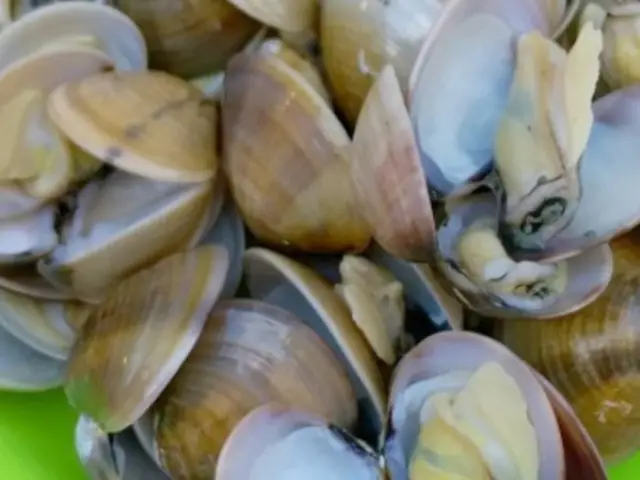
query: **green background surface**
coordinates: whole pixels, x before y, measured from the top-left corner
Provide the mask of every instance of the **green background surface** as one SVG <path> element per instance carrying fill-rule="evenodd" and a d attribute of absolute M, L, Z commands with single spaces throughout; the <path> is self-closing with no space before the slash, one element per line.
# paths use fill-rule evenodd
<path fill-rule="evenodd" d="M 75 455 L 73 439 L 74 424 L 77 416 L 68 405 L 63 393 L 59 390 L 42 393 L 18 393 L 0 392 L 0 480 L 87 480 Z M 640 453 L 610 470 L 612 480 L 635 480 L 640 478 Z"/>

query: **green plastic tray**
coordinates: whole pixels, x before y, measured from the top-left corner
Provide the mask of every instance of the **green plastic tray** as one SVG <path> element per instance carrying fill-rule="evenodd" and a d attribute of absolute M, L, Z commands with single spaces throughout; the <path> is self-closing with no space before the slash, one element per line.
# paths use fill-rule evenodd
<path fill-rule="evenodd" d="M 2 418 L 0 422 L 0 480 L 87 480 L 75 454 L 73 439 L 75 423 L 77 416 L 67 403 L 64 394 L 59 390 L 37 394 L 0 392 L 0 414 Z M 616 466 L 610 470 L 612 480 L 630 480 L 640 478 L 640 453 L 634 457 Z"/>

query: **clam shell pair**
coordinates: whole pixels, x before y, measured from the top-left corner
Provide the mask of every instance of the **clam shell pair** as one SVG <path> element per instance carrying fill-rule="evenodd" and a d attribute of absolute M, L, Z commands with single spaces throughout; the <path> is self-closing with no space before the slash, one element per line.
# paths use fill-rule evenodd
<path fill-rule="evenodd" d="M 452 375 L 475 370 L 481 362 L 495 361 L 513 378 L 526 398 L 529 418 L 537 434 L 540 457 L 538 478 L 553 479 L 576 478 L 606 478 L 606 474 L 594 445 L 562 397 L 545 381 L 505 348 L 487 338 L 470 333 L 452 332 L 437 334 L 425 340 L 400 362 L 392 384 L 388 435 L 383 449 L 388 479 L 407 479 L 407 462 L 402 453 L 404 442 L 414 443 L 417 435 L 415 417 L 419 413 L 422 402 L 411 404 L 408 398 L 417 399 L 430 393 L 419 385 L 427 379 L 437 383 L 436 376 L 446 374 Z M 247 416 L 237 427 L 227 441 L 218 463 L 216 478 L 224 479 L 273 478 L 286 478 L 294 472 L 312 476 L 317 471 L 328 473 L 339 469 L 350 478 L 375 479 L 382 475 L 377 457 L 368 449 L 342 432 L 315 417 L 279 406 L 263 406 Z M 300 458 L 309 459 L 306 464 L 296 461 Z M 431 388 L 439 389 L 434 382 Z"/>

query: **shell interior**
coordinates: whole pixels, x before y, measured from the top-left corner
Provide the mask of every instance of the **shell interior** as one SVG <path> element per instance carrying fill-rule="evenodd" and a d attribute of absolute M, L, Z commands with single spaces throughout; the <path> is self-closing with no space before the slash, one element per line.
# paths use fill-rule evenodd
<path fill-rule="evenodd" d="M 514 3 L 507 0 L 491 0 L 480 2 L 468 2 L 464 0 L 451 0 L 430 32 L 414 67 L 410 84 L 410 109 L 423 165 L 431 186 L 441 194 L 448 194 L 461 185 L 488 171 L 492 164 L 495 136 L 505 106 L 514 69 L 513 41 L 519 35 L 535 29 L 547 34 L 550 27 L 539 2 L 532 0 Z"/>
<path fill-rule="evenodd" d="M 258 248 L 251 248 L 245 254 L 245 274 L 250 296 L 280 307 L 293 313 L 308 324 L 324 341 L 345 366 L 357 396 L 361 416 L 358 427 L 364 431 L 359 436 L 376 438 L 382 428 L 384 413 L 384 389 L 376 361 L 370 348 L 351 319 L 348 311 L 329 285 L 309 269 L 277 253 Z"/>
<path fill-rule="evenodd" d="M 4 289 L 38 299 L 57 301 L 63 301 L 72 299 L 73 295 L 69 292 L 60 290 L 55 287 L 37 272 L 34 265 L 23 265 L 6 269 L 0 269 L 0 288 Z"/>
<path fill-rule="evenodd" d="M 147 67 L 147 51 L 143 36 L 132 20 L 115 9 L 98 3 L 82 2 L 59 2 L 36 9 L 5 28 L 0 36 L 0 69 L 4 69 L 10 64 L 41 49 L 45 45 L 57 42 L 62 38 L 72 36 L 91 36 L 96 38 L 100 49 L 112 59 L 118 70 L 141 70 Z"/>
<path fill-rule="evenodd" d="M 280 480 L 323 480 L 329 478 L 340 478 L 356 480 L 377 480 L 380 475 L 378 459 L 374 453 L 360 442 L 337 428 L 327 424 L 318 418 L 308 414 L 271 405 L 256 409 L 243 419 L 226 442 L 220 457 L 216 473 L 217 480 L 268 480 L 276 478 Z"/>
<path fill-rule="evenodd" d="M 56 212 L 54 206 L 47 206 L 35 212 L 11 220 L 0 221 L 0 263 L 26 263 L 31 262 L 53 250 L 58 245 L 58 236 L 55 230 L 55 217 Z"/>

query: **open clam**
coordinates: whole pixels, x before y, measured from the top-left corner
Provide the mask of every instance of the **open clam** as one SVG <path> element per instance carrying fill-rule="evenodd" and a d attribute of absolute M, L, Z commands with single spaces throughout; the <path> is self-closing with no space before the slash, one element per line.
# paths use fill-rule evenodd
<path fill-rule="evenodd" d="M 549 37 L 553 28 L 546 11 L 546 2 L 528 0 L 515 3 L 508 0 L 486 0 L 471 2 L 464 0 L 452 0 L 447 3 L 427 36 L 411 74 L 409 104 L 423 166 L 433 189 L 441 194 L 447 195 L 467 182 L 489 171 L 492 165 L 494 150 L 494 142 L 500 121 L 507 104 L 509 88 L 515 67 L 513 42 L 519 35 L 536 30 Z"/>
<path fill-rule="evenodd" d="M 12 63 L 49 45 L 62 42 L 77 43 L 77 39 L 89 37 L 94 40 L 98 50 L 103 51 L 113 62 L 118 70 L 141 70 L 147 67 L 147 51 L 143 37 L 139 29 L 131 19 L 114 9 L 96 2 L 67 1 L 38 8 L 3 29 L 0 35 L 0 71 Z"/>
<path fill-rule="evenodd" d="M 255 54 L 241 54 L 231 61 L 225 77 L 225 95 L 222 103 L 224 142 L 224 167 L 228 177 L 232 195 L 247 226 L 261 241 L 281 247 L 313 252 L 362 251 L 369 242 L 370 232 L 356 206 L 350 179 L 348 151 L 350 139 L 328 104 L 297 70 L 274 54 L 262 51 Z"/>
<path fill-rule="evenodd" d="M 67 219 L 63 227 L 60 244 L 47 256 L 38 261 L 38 270 L 43 276 L 60 288 L 69 290 L 86 300 L 95 301 L 103 297 L 113 283 L 168 254 L 187 247 L 197 231 L 201 228 L 212 198 L 211 184 L 203 183 L 191 186 L 182 184 L 157 182 L 116 170 L 105 178 L 93 180 L 80 191 L 77 198 L 77 208 Z"/>
<path fill-rule="evenodd" d="M 114 288 L 106 300 L 93 310 L 72 350 L 66 380 L 65 391 L 71 404 L 94 421 L 107 433 L 120 431 L 137 421 L 157 398 L 179 368 L 195 344 L 211 309 L 219 296 L 223 286 L 229 263 L 227 252 L 221 247 L 203 246 L 188 252 L 175 254 L 127 278 Z"/>
<path fill-rule="evenodd" d="M 141 447 L 132 431 L 128 430 L 114 435 L 110 435 L 101 431 L 99 426 L 86 416 L 81 416 L 78 421 L 75 432 L 75 445 L 78 456 L 88 474 L 95 479 L 116 480 L 169 480 L 168 476 L 162 472 Z"/>
<path fill-rule="evenodd" d="M 58 245 L 58 236 L 55 230 L 55 209 L 51 206 L 46 206 L 41 209 L 32 213 L 0 222 L 0 264 L 23 264 L 32 262 L 52 251 Z"/>
<path fill-rule="evenodd" d="M 552 318 L 577 310 L 594 301 L 607 287 L 613 273 L 613 259 L 609 246 L 604 244 L 564 261 L 553 263 L 541 263 L 514 260 L 506 250 L 499 236 L 498 217 L 498 203 L 494 195 L 490 193 L 473 195 L 448 207 L 448 219 L 442 224 L 438 232 L 438 265 L 441 271 L 454 287 L 455 294 L 470 308 L 484 315 L 499 317 L 527 316 L 537 318 Z"/>
<path fill-rule="evenodd" d="M 309 480 L 333 478 L 356 480 L 378 480 L 382 474 L 380 469 L 378 456 L 368 447 L 340 429 L 329 424 L 324 420 L 308 413 L 289 409 L 281 406 L 267 405 L 254 410 L 239 423 L 225 444 L 219 459 L 215 478 L 219 480 L 270 480 L 276 478 L 280 480 L 295 480 L 303 478 Z"/>
<path fill-rule="evenodd" d="M 639 447 L 638 436 L 640 422 L 633 406 L 640 389 L 640 382 L 636 367 L 638 318 L 637 307 L 640 278 L 638 274 L 639 257 L 632 258 L 617 245 L 614 249 L 617 271 L 605 293 L 594 303 L 579 311 L 548 322 L 538 322 L 522 319 L 504 321 L 496 324 L 495 336 L 542 374 L 566 397 L 607 461 L 614 461 L 627 455 Z"/>
<path fill-rule="evenodd" d="M 346 369 L 358 399 L 360 411 L 361 428 L 366 434 L 374 437 L 378 435 L 382 428 L 385 408 L 385 385 L 373 351 L 362 333 L 352 319 L 350 311 L 328 283 L 308 267 L 275 252 L 260 248 L 250 248 L 245 254 L 245 276 L 250 296 L 290 311 L 312 328 L 331 348 Z"/>
<path fill-rule="evenodd" d="M 117 7 L 134 20 L 143 32 L 148 46 L 151 67 L 189 78 L 218 71 L 224 68 L 229 58 L 240 50 L 243 46 L 259 30 L 260 25 L 225 0 L 170 0 L 162 2 L 151 0 L 118 0 Z"/>
<path fill-rule="evenodd" d="M 356 398 L 343 367 L 318 335 L 300 320 L 284 310 L 255 300 L 230 300 L 219 304 L 214 309 L 196 345 L 173 380 L 152 408 L 153 422 L 158 455 L 164 468 L 173 478 L 208 479 L 213 477 L 218 454 L 224 441 L 237 422 L 254 408 L 266 403 L 277 402 L 310 411 L 344 428 L 353 427 L 357 414 Z"/>
<path fill-rule="evenodd" d="M 43 300 L 60 301 L 70 300 L 74 297 L 71 292 L 62 290 L 57 288 L 38 273 L 35 265 L 31 264 L 25 265 L 13 265 L 0 268 L 0 288 L 34 298 Z"/>
<path fill-rule="evenodd" d="M 131 173 L 158 180 L 174 182 L 199 182 L 211 179 L 215 176 L 217 169 L 216 136 L 216 111 L 213 105 L 203 99 L 201 92 L 187 82 L 162 72 L 147 71 L 143 72 L 110 72 L 88 78 L 76 83 L 67 83 L 52 93 L 49 99 L 48 112 L 56 124 L 74 143 L 101 160 Z"/>
<path fill-rule="evenodd" d="M 560 432 L 552 407 L 533 371 L 505 348 L 487 338 L 466 332 L 443 332 L 428 338 L 412 350 L 400 363 L 395 373 L 391 391 L 388 433 L 384 450 L 391 480 L 427 478 L 419 475 L 432 475 L 466 471 L 462 478 L 498 478 L 565 479 L 565 461 Z M 499 409 L 497 404 L 493 394 L 500 398 Z"/>
<path fill-rule="evenodd" d="M 423 41 L 443 8 L 444 0 L 412 0 L 401 2 L 382 2 L 375 0 L 324 0 L 321 5 L 321 49 L 322 59 L 337 106 L 351 123 L 355 123 L 367 93 L 376 76 L 386 64 L 391 63 L 397 71 L 403 91 L 406 93 L 410 73 Z"/>

